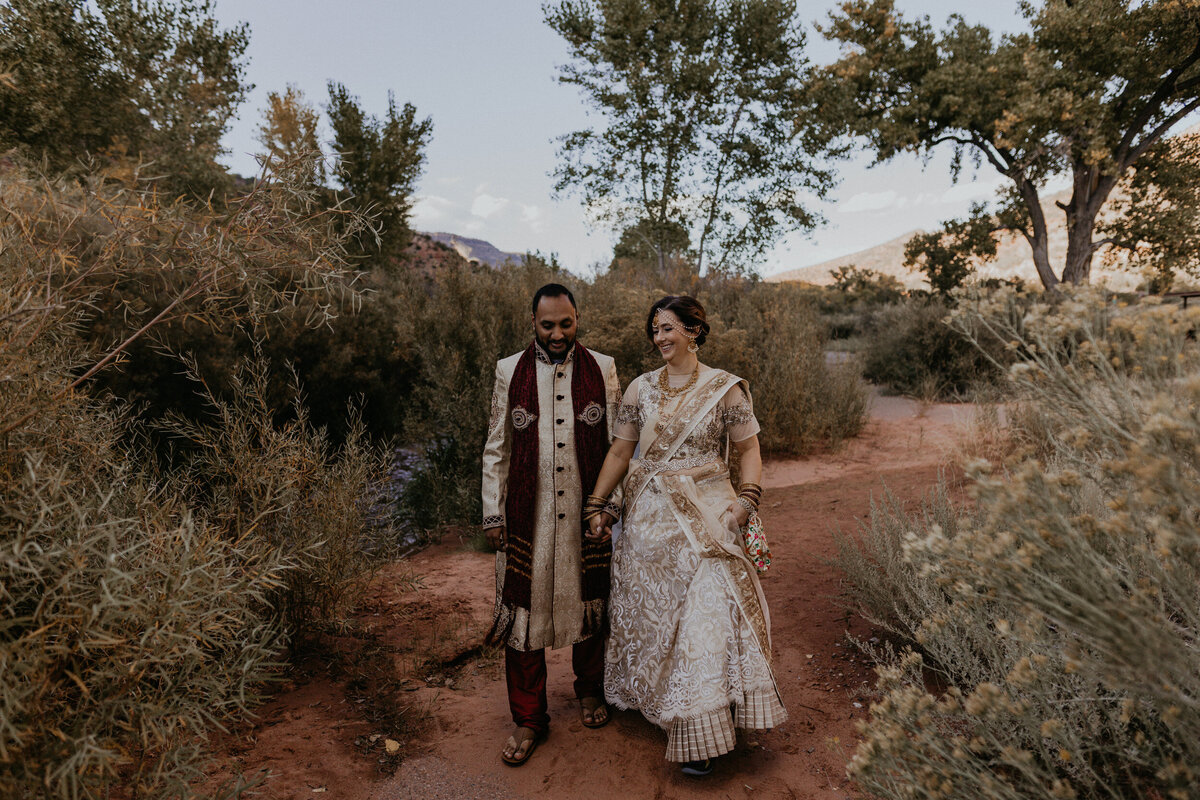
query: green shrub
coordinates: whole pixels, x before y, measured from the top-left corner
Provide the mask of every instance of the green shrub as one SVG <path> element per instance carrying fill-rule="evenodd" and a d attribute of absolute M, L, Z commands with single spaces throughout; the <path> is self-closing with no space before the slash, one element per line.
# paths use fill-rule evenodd
<path fill-rule="evenodd" d="M 788 284 L 758 284 L 741 294 L 732 322 L 742 350 L 725 358 L 736 365 L 732 370 L 748 379 L 754 399 L 755 411 L 763 430 L 759 440 L 765 452 L 780 454 L 804 453 L 818 443 L 836 443 L 859 433 L 867 417 L 867 393 L 854 362 L 836 366 L 828 366 L 824 352 L 825 330 L 805 288 Z"/>
<path fill-rule="evenodd" d="M 950 308 L 937 298 L 918 298 L 880 308 L 872 315 L 866 331 L 869 341 L 863 357 L 863 372 L 865 377 L 898 393 L 923 397 L 964 398 L 977 385 L 995 382 L 1001 372 L 981 350 L 961 333 L 947 324 Z"/>
<path fill-rule="evenodd" d="M 319 313 L 343 289 L 348 272 L 325 214 L 304 216 L 286 182 L 267 182 L 224 212 L 157 205 L 155 196 L 100 183 L 54 184 L 10 170 L 0 182 L 0 341 L 0 497 L 0 796 L 16 798 L 191 797 L 203 767 L 205 730 L 241 715 L 253 704 L 258 686 L 273 675 L 290 638 L 336 621 L 361 585 L 371 560 L 361 551 L 381 548 L 362 528 L 371 511 L 364 501 L 378 461 L 355 437 L 336 455 L 297 406 L 289 423 L 266 396 L 265 366 L 236 370 L 232 398 L 207 397 L 215 418 L 174 428 L 191 436 L 190 467 L 178 472 L 160 472 L 132 411 L 87 390 L 106 366 L 131 358 L 136 343 L 170 319 L 254 325 L 305 294 Z"/>
<path fill-rule="evenodd" d="M 916 649 L 881 669 L 880 692 L 849 771 L 864 790 L 884 798 L 1200 797 L 1200 676 L 1195 667 L 1195 643 L 1200 635 L 1200 533 L 1194 510 L 1200 507 L 1200 353 L 1187 337 L 1200 313 L 1153 305 L 1123 308 L 1091 290 L 1036 304 L 1017 322 L 1005 296 L 965 314 L 960 327 L 988 330 L 1025 356 L 1010 369 L 1013 390 L 1025 405 L 1016 435 L 1031 443 L 1024 460 L 1004 468 L 974 465 L 976 510 L 966 515 L 939 499 L 914 517 L 890 510 L 874 515 L 860 551 L 844 543 L 840 560 L 850 578 L 850 603 Z M 942 672 L 953 685 L 940 697 L 928 693 L 922 671 L 926 666 Z"/>
<path fill-rule="evenodd" d="M 280 560 L 289 567 L 265 597 L 264 612 L 280 624 L 294 647 L 341 622 L 361 597 L 375 569 L 393 552 L 396 539 L 387 520 L 369 502 L 373 487 L 387 472 L 382 451 L 367 444 L 361 418 L 353 408 L 348 410 L 348 433 L 340 448 L 333 448 L 324 429 L 311 425 L 298 386 L 294 394 L 291 419 L 282 423 L 269 397 L 270 361 L 263 358 L 241 364 L 233 373 L 231 390 L 225 399 L 206 393 L 212 421 L 200 424 L 180 416 L 168 416 L 160 425 L 173 437 L 187 442 L 188 459 L 171 477 L 194 490 L 182 494 L 228 541 L 248 543 L 254 550 Z"/>

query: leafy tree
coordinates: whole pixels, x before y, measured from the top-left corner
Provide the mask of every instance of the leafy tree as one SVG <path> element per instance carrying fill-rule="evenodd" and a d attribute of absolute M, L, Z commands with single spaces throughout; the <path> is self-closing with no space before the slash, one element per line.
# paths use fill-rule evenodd
<path fill-rule="evenodd" d="M 281 165 L 300 163 L 305 171 L 306 183 L 312 186 L 323 185 L 326 177 L 325 166 L 317 131 L 319 123 L 319 113 L 305 101 L 303 93 L 295 87 L 289 85 L 283 95 L 273 91 L 268 94 L 263 124 L 259 128 L 258 140 L 266 149 L 265 157 L 267 161 Z"/>
<path fill-rule="evenodd" d="M 965 155 L 990 166 L 1012 181 L 1001 197 L 995 222 L 1026 237 L 1042 284 L 1051 290 L 1061 282 L 1078 283 L 1088 281 L 1094 253 L 1106 242 L 1096 239 L 1097 219 L 1121 178 L 1159 143 L 1174 125 L 1200 106 L 1200 5 L 1172 0 L 1047 0 L 1044 4 L 1021 3 L 1030 31 L 994 40 L 990 31 L 952 15 L 945 30 L 938 34 L 926 18 L 908 19 L 895 9 L 893 0 L 848 0 L 822 32 L 847 48 L 844 57 L 824 70 L 816 86 L 824 111 L 870 142 L 881 162 L 907 151 L 925 155 L 943 143 L 955 149 L 955 175 Z M 1053 269 L 1048 256 L 1048 227 L 1039 196 L 1050 177 L 1070 176 L 1073 195 L 1061 208 L 1066 218 L 1068 249 L 1060 274 Z"/>
<path fill-rule="evenodd" d="M 834 289 L 864 302 L 869 305 L 882 305 L 898 301 L 904 294 L 904 287 L 895 277 L 869 268 L 862 268 L 852 265 L 843 265 L 834 269 L 831 273 Z"/>
<path fill-rule="evenodd" d="M 997 252 L 997 242 L 994 236 L 994 226 L 981 205 L 975 205 L 969 218 L 947 221 L 939 231 L 914 235 L 905 245 L 905 266 L 919 270 L 924 274 L 932 290 L 944 298 L 948 297 L 952 289 L 961 285 L 970 273 L 974 259 L 985 261 L 994 258 Z"/>
<path fill-rule="evenodd" d="M 368 116 L 342 84 L 330 81 L 328 85 L 329 99 L 328 112 L 334 135 L 335 162 L 332 173 L 342 188 L 340 200 L 352 198 L 353 206 L 373 216 L 378 227 L 376 237 L 359 236 L 359 252 L 364 255 L 397 254 L 410 241 L 412 232 L 407 223 L 412 203 L 411 197 L 424 162 L 424 148 L 432 134 L 432 121 L 428 118 L 417 122 L 415 106 L 406 103 L 402 110 L 397 107 L 394 97 L 389 93 L 387 114 L 384 119 Z"/>
<path fill-rule="evenodd" d="M 801 190 L 823 197 L 833 182 L 831 173 L 815 166 L 814 158 L 830 144 L 804 90 L 808 67 L 804 55 L 805 36 L 797 26 L 795 0 L 564 0 L 542 6 L 547 23 L 566 40 L 573 60 L 561 69 L 559 81 L 579 88 L 589 103 L 603 115 L 606 124 L 562 136 L 556 190 L 577 192 L 595 216 L 621 230 L 636 222 L 647 226 L 661 266 L 664 270 L 675 227 L 682 226 L 696 247 L 696 266 L 703 275 L 711 252 L 717 270 L 760 256 L 783 231 L 812 229 L 819 220 L 799 202 Z"/>
<path fill-rule="evenodd" d="M 1101 223 L 1100 230 L 1118 250 L 1128 254 L 1131 264 L 1147 273 L 1151 291 L 1167 291 L 1177 271 L 1200 276 L 1200 132 L 1192 132 L 1159 142 L 1141 158 L 1123 181 L 1112 207 L 1113 215 Z"/>
<path fill-rule="evenodd" d="M 85 157 L 132 157 L 142 162 L 152 161 L 151 170 L 169 192 L 204 196 L 228 186 L 227 172 L 215 161 L 222 152 L 220 141 L 230 120 L 251 86 L 243 82 L 248 32 L 245 24 L 229 30 L 220 30 L 213 17 L 211 0 L 145 0 L 13 0 L 0 9 L 0 62 L 8 71 L 8 80 L 0 83 L 0 147 L 18 147 L 46 162 L 54 172 L 65 171 Z"/>

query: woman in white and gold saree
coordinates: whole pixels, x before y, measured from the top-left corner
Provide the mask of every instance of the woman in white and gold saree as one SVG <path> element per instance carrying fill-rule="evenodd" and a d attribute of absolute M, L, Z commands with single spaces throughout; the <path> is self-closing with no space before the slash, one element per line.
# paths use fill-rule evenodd
<path fill-rule="evenodd" d="M 702 306 L 690 297 L 666 297 L 654 304 L 647 320 L 647 333 L 667 364 L 632 381 L 624 396 L 612 445 L 592 494 L 606 497 L 625 475 L 623 530 L 614 547 L 604 683 L 607 702 L 623 709 L 635 709 L 668 732 L 666 759 L 682 763 L 684 774 L 699 776 L 711 771 L 711 759 L 734 749 L 736 728 L 769 729 L 787 718 L 771 669 L 770 617 L 755 569 L 743 550 L 739 528 L 759 503 L 761 464 L 757 441 L 758 426 L 746 383 L 730 373 L 700 364 L 695 354 L 709 331 Z M 731 446 L 739 453 L 741 478 L 738 491 L 731 485 L 727 459 Z M 592 534 L 603 533 L 611 520 L 592 503 Z"/>

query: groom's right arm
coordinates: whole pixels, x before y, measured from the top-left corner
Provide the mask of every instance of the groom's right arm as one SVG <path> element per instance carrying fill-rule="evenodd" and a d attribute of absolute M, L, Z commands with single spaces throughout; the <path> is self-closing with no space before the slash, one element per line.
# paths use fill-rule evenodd
<path fill-rule="evenodd" d="M 490 411 L 488 434 L 482 458 L 482 499 L 483 529 L 491 545 L 499 550 L 504 549 L 506 524 L 505 511 L 511 442 L 511 431 L 508 395 L 508 379 L 502 367 L 502 362 L 497 362 Z"/>

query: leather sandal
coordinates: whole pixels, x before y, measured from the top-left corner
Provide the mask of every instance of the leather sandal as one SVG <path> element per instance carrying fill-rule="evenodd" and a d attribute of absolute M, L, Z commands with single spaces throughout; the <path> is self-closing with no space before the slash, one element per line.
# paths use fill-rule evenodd
<path fill-rule="evenodd" d="M 539 732 L 527 727 L 520 726 L 511 738 L 515 740 L 516 745 L 513 756 L 506 755 L 502 749 L 500 756 L 503 762 L 510 766 L 519 766 L 524 764 L 534 752 L 539 744 L 547 738 L 548 732 L 544 730 Z M 517 755 L 524 744 L 525 749 L 523 754 Z"/>
<path fill-rule="evenodd" d="M 600 728 L 606 725 L 612 717 L 606 704 L 602 699 L 594 697 L 579 698 L 580 708 L 580 719 L 583 725 L 588 728 Z M 597 713 L 603 710 L 604 716 L 603 720 L 599 721 L 595 719 Z M 592 716 L 592 720 L 588 721 L 585 716 L 589 714 Z M 588 702 L 593 702 L 596 704 L 589 707 Z"/>

